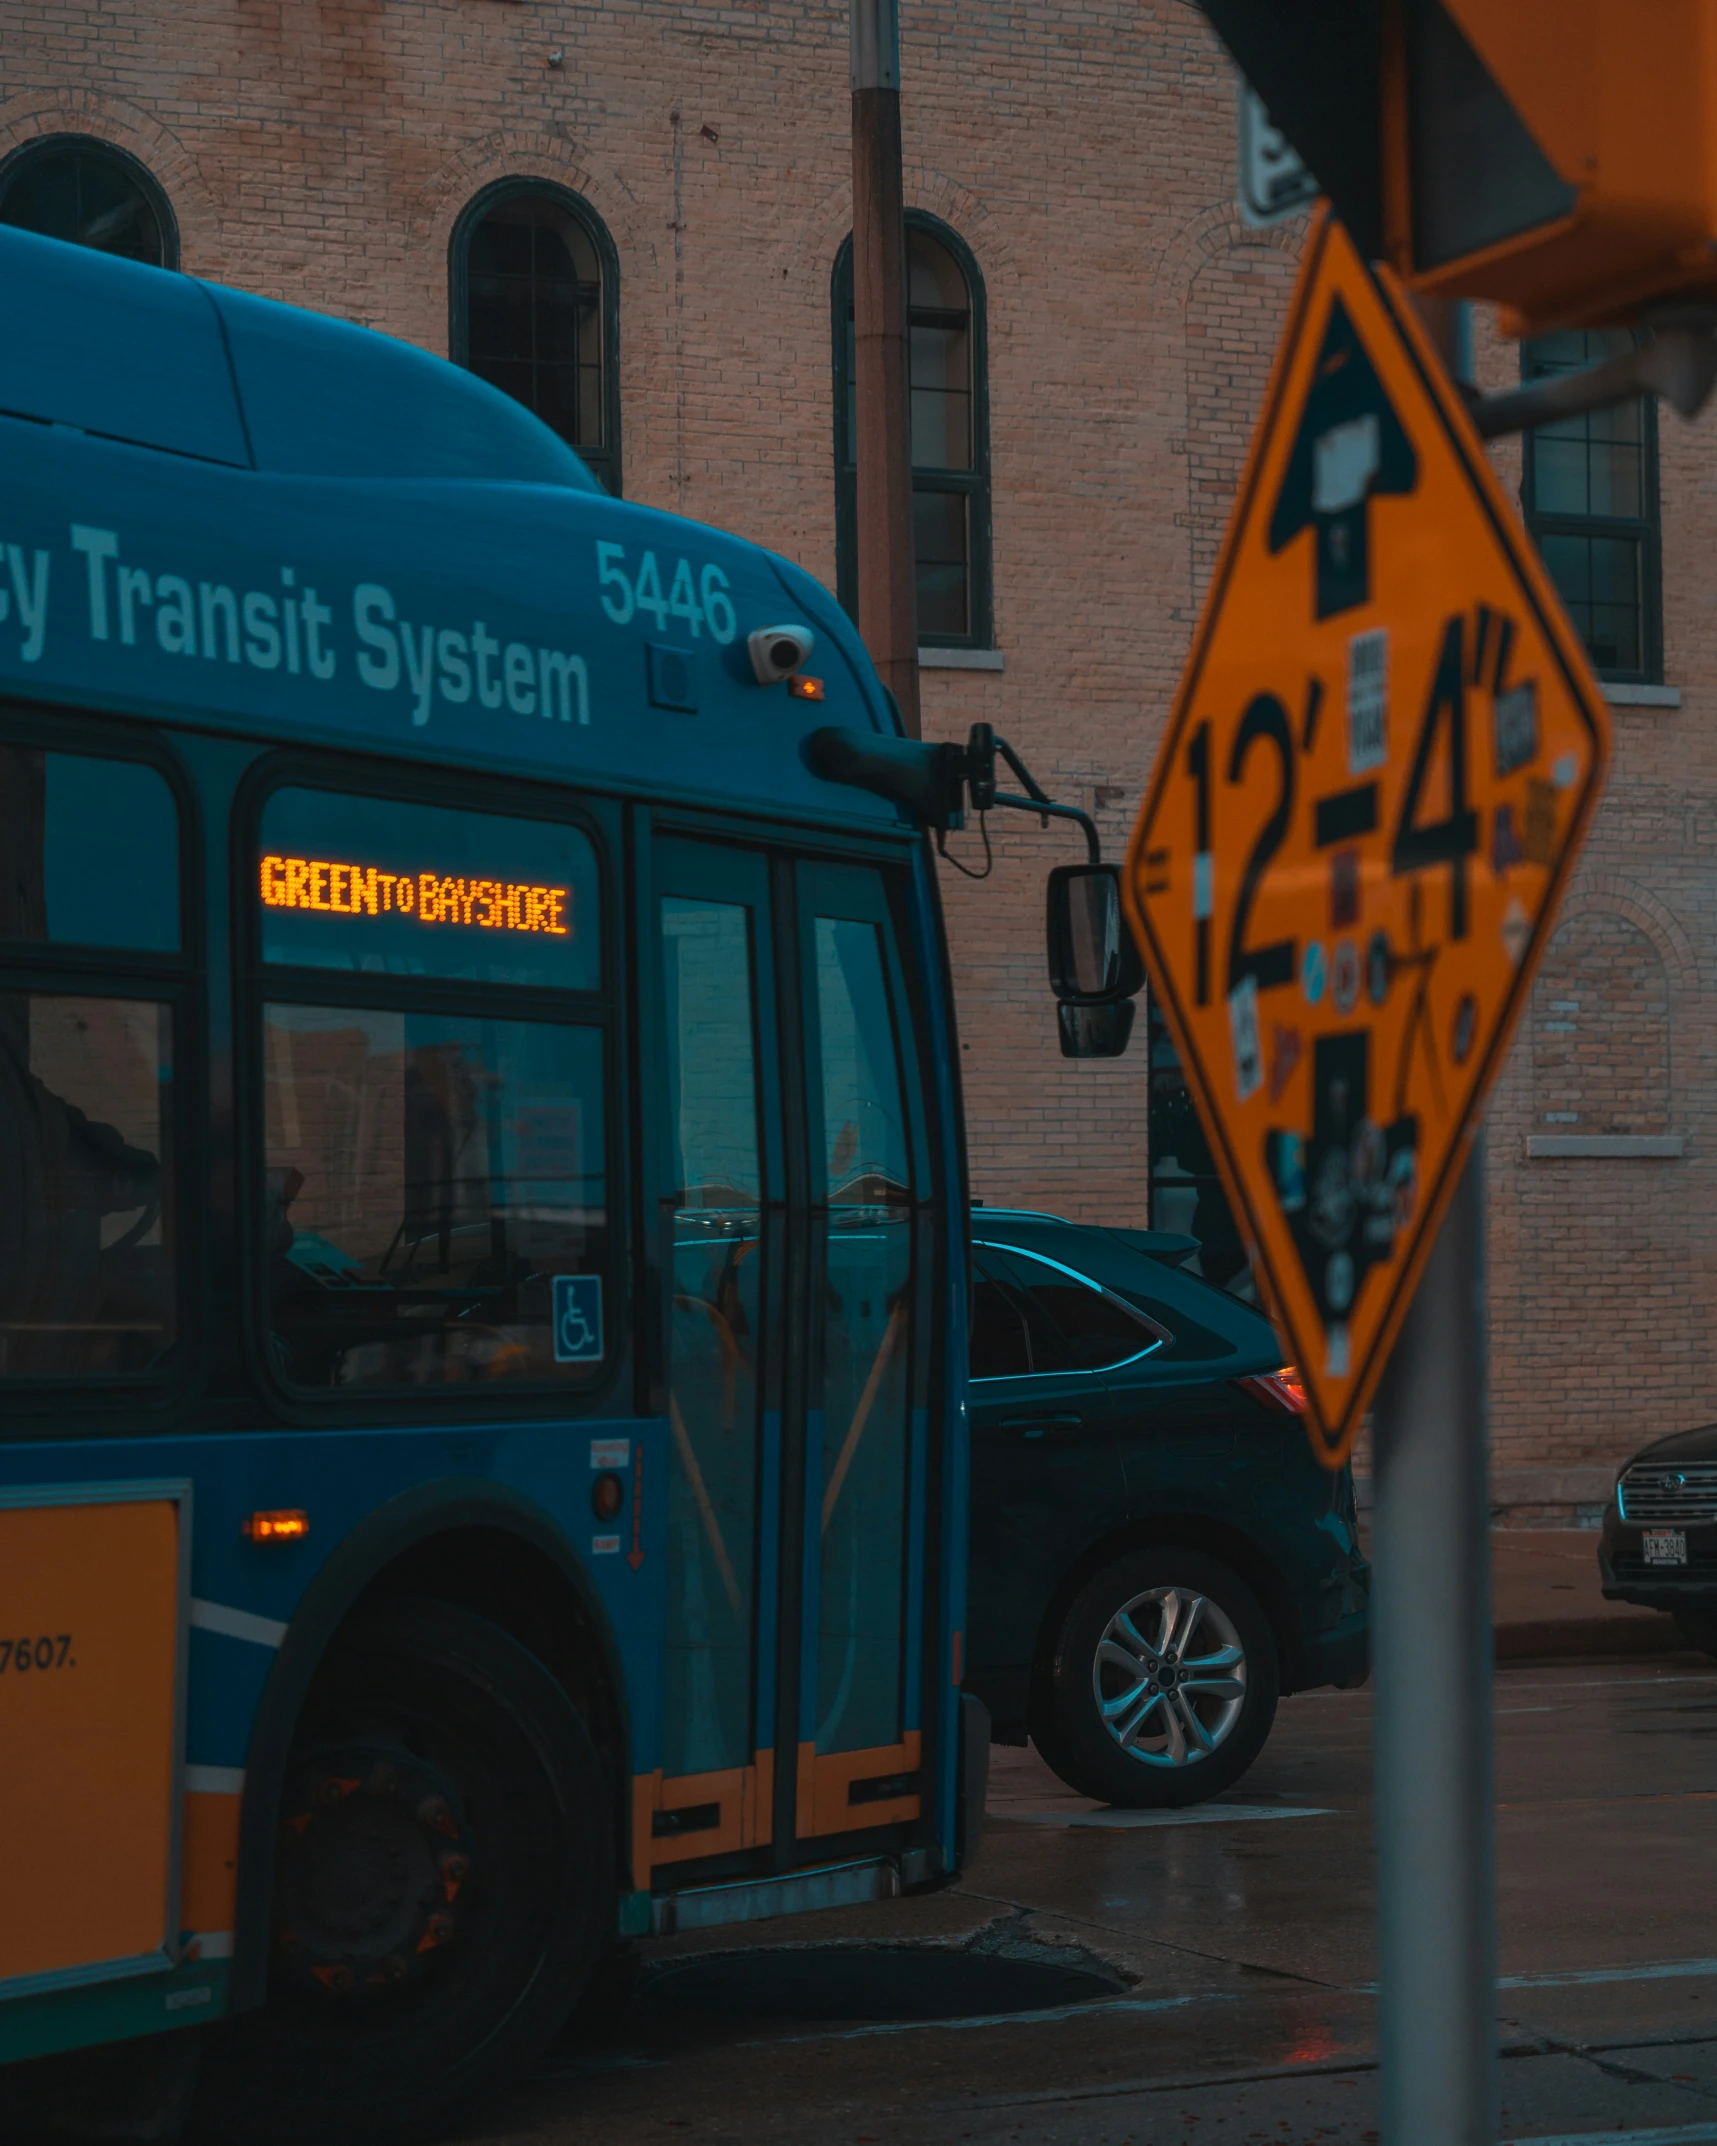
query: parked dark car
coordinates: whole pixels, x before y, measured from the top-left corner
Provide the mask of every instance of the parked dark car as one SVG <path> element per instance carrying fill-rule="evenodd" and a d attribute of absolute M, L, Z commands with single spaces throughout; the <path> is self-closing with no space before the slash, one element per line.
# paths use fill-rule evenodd
<path fill-rule="evenodd" d="M 1359 1551 L 1350 1471 L 1328 1472 L 1313 1458 L 1301 1419 L 1305 1395 L 1266 1318 L 1183 1268 L 1195 1239 L 979 1207 L 973 1213 L 971 1592 L 965 1685 L 988 1705 L 996 1742 L 1034 1742 L 1056 1774 L 1079 1792 L 1111 1804 L 1176 1806 L 1201 1801 L 1233 1784 L 1262 1749 L 1282 1693 L 1364 1681 L 1369 1661 L 1369 1569 Z"/>
<path fill-rule="evenodd" d="M 1670 1435 L 1643 1448 L 1619 1473 L 1615 1496 L 1606 1513 L 1598 1550 L 1604 1596 L 1669 1612 L 1690 1646 L 1717 1656 L 1717 1424 Z"/>

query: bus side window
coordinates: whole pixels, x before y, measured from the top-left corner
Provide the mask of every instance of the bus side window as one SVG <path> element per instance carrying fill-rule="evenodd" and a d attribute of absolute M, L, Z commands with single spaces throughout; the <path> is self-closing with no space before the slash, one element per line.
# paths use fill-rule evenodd
<path fill-rule="evenodd" d="M 104 950 L 160 956 L 175 969 L 180 940 L 178 814 L 166 778 L 146 763 L 0 743 L 0 970 L 11 944 L 53 945 L 82 985 L 31 991 L 0 975 L 0 1378 L 144 1378 L 164 1366 L 177 1334 L 173 1147 L 175 1014 L 170 967 L 156 990 L 128 963 L 125 996 L 112 995 Z"/>
<path fill-rule="evenodd" d="M 261 1011 L 264 1122 L 262 1226 L 270 1353 L 275 1372 L 292 1389 L 382 1392 L 475 1382 L 556 1388 L 589 1384 L 611 1360 L 615 1312 L 604 1291 L 609 1259 L 599 868 L 589 836 L 567 824 L 297 788 L 275 791 L 264 809 L 254 883 L 269 996 Z"/>

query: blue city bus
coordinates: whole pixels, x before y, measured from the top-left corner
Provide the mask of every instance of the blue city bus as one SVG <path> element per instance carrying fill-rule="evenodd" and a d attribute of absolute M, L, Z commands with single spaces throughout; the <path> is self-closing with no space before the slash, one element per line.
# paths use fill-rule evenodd
<path fill-rule="evenodd" d="M 959 1869 L 986 1731 L 960 1687 L 964 1588 L 966 1208 L 951 992 L 924 816 L 899 800 L 927 767 L 832 597 L 791 563 L 707 527 L 611 499 L 535 417 L 475 377 L 378 335 L 182 277 L 5 230 L 0 245 L 0 1103 L 0 1828 L 11 1868 L 0 1932 L 0 2058 L 10 2062 L 196 2028 L 202 2131 L 243 2140 L 367 2139 L 444 2114 L 541 2047 L 617 1940 L 893 1896 Z"/>

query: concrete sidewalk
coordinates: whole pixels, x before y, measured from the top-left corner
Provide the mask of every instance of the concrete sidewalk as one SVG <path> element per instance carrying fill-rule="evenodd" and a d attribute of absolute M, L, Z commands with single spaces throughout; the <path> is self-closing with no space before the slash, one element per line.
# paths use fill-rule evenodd
<path fill-rule="evenodd" d="M 1654 1654 L 1687 1647 L 1669 1615 L 1603 1599 L 1597 1561 L 1599 1537 L 1596 1530 L 1572 1529 L 1552 1531 L 1500 1528 L 1492 1530 L 1492 1611 L 1497 1660 L 1511 1662 Z"/>

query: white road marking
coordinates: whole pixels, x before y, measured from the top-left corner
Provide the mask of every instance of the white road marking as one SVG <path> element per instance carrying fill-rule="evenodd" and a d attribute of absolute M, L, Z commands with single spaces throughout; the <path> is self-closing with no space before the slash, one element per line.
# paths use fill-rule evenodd
<path fill-rule="evenodd" d="M 1500 1977 L 1496 1986 L 1500 1989 L 1523 1989 L 1594 1985 L 1625 1981 L 1641 1981 L 1717 1975 L 1717 1958 L 1700 1958 L 1622 1968 Z"/>
<path fill-rule="evenodd" d="M 1636 1966 L 1498 1977 L 1495 1987 L 1499 1990 L 1515 1990 L 1606 1985 L 1611 1983 L 1717 1976 L 1717 1958 L 1695 1958 Z M 1353 1994 L 1376 1995 L 1378 1984 L 1348 1985 Z"/>
<path fill-rule="evenodd" d="M 992 1814 L 1037 1824 L 1110 1830 L 1188 1826 L 1335 1815 L 1326 1808 L 1258 1805 L 1225 1805 L 1212 1803 L 1176 1810 L 1153 1810 L 1110 1808 L 1073 1814 L 1040 1811 L 1008 1812 L 991 1805 Z"/>
<path fill-rule="evenodd" d="M 1717 2142 L 1717 2118 L 1689 2125 L 1644 2129 L 1538 2136 L 1506 2142 L 1506 2146 L 1708 2146 L 1708 2142 Z"/>
<path fill-rule="evenodd" d="M 1610 1688 L 1642 1689 L 1677 1684 L 1717 1681 L 1717 1671 L 1707 1673 L 1683 1672 L 1665 1675 L 1644 1669 L 1636 1675 L 1598 1679 L 1574 1679 L 1530 1678 L 1503 1662 L 1496 1667 L 1498 1687 L 1502 1688 L 1505 1679 L 1508 1690 L 1547 1689 L 1562 1691 Z M 1368 1686 L 1345 1691 L 1332 1687 L 1293 1695 L 1295 1707 L 1360 1700 L 1370 1703 L 1374 1695 Z"/>
<path fill-rule="evenodd" d="M 737 2045 L 770 2048 L 791 2044 L 872 2038 L 909 2032 L 1019 2026 L 1060 2022 L 1103 2015 L 1157 2013 L 1203 2003 L 1239 2002 L 1237 1995 L 1212 1991 L 1154 2000 L 1119 1999 L 1092 2001 L 1032 2011 L 977 2016 L 878 2023 L 823 2033 L 783 2037 Z"/>

